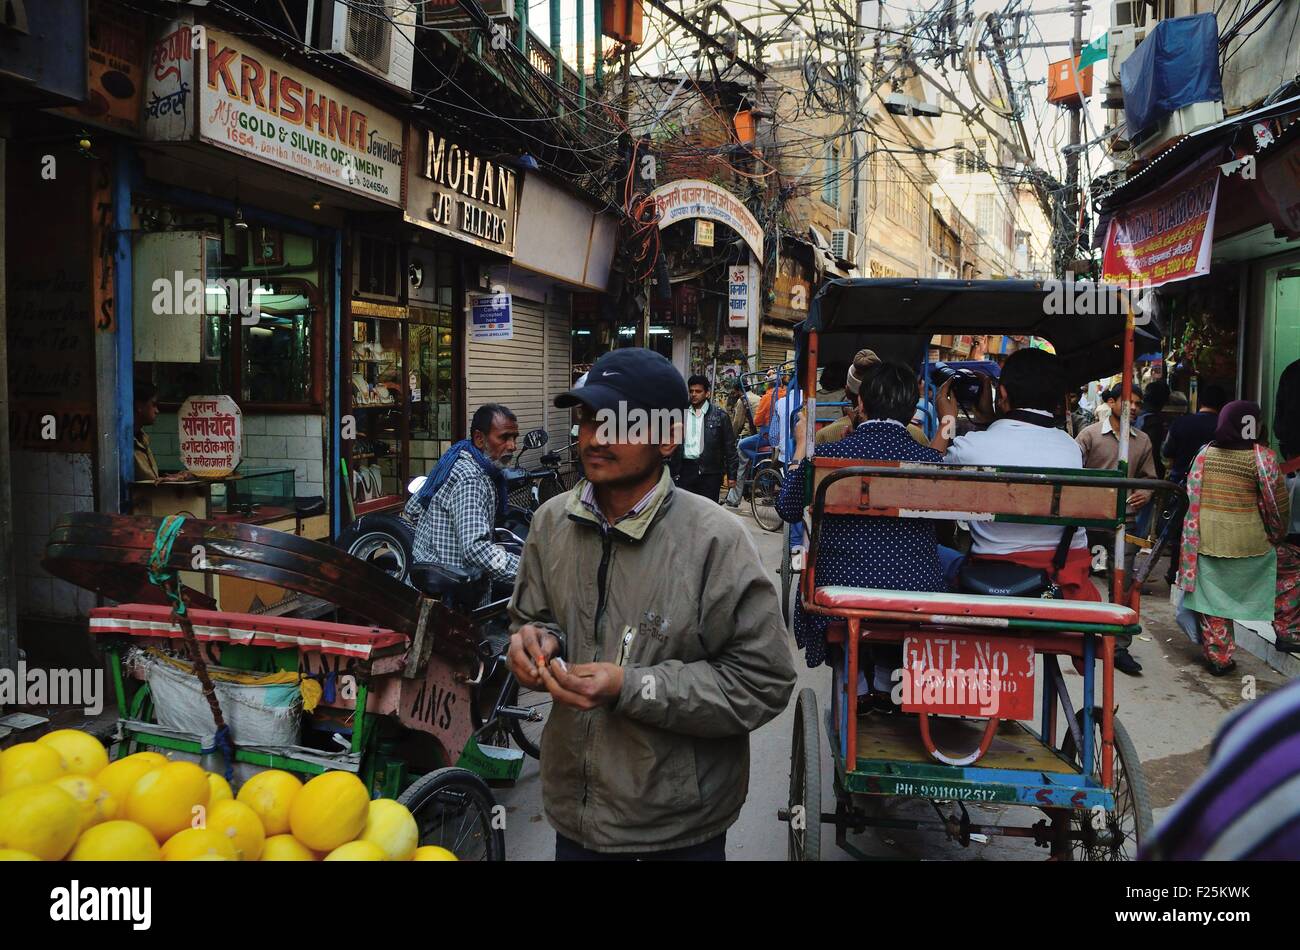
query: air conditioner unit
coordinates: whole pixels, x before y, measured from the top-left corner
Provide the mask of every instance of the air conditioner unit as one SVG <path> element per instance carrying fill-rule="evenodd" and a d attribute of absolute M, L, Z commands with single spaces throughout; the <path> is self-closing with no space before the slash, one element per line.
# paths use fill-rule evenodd
<path fill-rule="evenodd" d="M 856 264 L 857 252 L 857 236 L 851 229 L 834 229 L 831 233 L 831 252 L 837 259 L 844 260 L 852 264 Z"/>
<path fill-rule="evenodd" d="M 1122 64 L 1145 38 L 1147 28 L 1130 25 L 1112 26 L 1108 32 L 1108 77 L 1103 89 L 1103 107 L 1110 109 L 1120 109 L 1123 105 L 1123 95 L 1120 79 L 1120 69 Z"/>
<path fill-rule="evenodd" d="M 408 0 L 385 0 L 364 6 L 349 0 L 333 0 L 332 6 L 326 8 L 331 14 L 328 31 L 321 35 L 329 40 L 329 51 L 343 57 L 399 88 L 409 91 L 411 87 L 417 14 L 416 6 Z"/>
<path fill-rule="evenodd" d="M 1206 127 L 1222 122 L 1225 116 L 1222 101 L 1194 103 L 1179 109 L 1157 124 L 1130 139 L 1132 148 L 1143 158 L 1152 156 L 1176 139 Z"/>
<path fill-rule="evenodd" d="M 417 21 L 419 25 L 442 29 L 463 28 L 475 26 L 475 22 L 458 0 L 423 0 L 418 9 L 419 15 Z M 515 0 L 480 0 L 480 4 L 491 20 L 503 17 L 515 18 Z"/>

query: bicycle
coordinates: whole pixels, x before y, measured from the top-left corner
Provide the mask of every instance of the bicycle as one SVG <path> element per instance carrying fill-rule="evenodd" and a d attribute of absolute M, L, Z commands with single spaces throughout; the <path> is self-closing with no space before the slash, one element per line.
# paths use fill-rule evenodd
<path fill-rule="evenodd" d="M 785 474 L 785 466 L 773 457 L 759 462 L 755 469 L 750 488 L 751 511 L 756 523 L 765 530 L 773 532 L 781 530 L 783 522 L 776 510 L 776 506 Z"/>
<path fill-rule="evenodd" d="M 496 588 L 484 574 L 467 572 L 430 563 L 415 563 L 411 569 L 411 578 L 416 587 L 430 596 L 438 597 L 445 606 L 463 616 L 481 633 L 478 643 L 480 670 L 471 682 L 470 715 L 479 747 L 509 749 L 512 742 L 528 757 L 539 760 L 541 737 L 551 706 L 550 694 L 521 686 L 511 670 L 507 658 L 510 637 L 505 615 L 510 595 L 507 589 Z M 497 528 L 497 541 L 507 548 L 522 549 L 523 540 L 507 529 Z M 487 603 L 482 603 L 485 594 L 494 597 Z"/>

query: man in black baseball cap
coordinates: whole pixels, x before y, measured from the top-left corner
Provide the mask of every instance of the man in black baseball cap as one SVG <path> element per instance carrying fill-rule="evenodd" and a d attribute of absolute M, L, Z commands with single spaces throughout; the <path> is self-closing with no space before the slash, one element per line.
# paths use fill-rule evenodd
<path fill-rule="evenodd" d="M 534 513 L 511 603 L 510 665 L 521 685 L 550 693 L 553 702 L 542 739 L 541 779 L 544 814 L 556 832 L 556 857 L 565 860 L 723 860 L 727 830 L 738 818 L 749 787 L 749 733 L 784 711 L 796 681 L 776 589 L 743 522 L 710 499 L 676 488 L 665 466 L 681 438 L 689 393 L 681 375 L 666 358 L 644 349 L 619 349 L 598 359 L 584 384 L 556 398 L 557 407 L 577 406 L 580 453 L 587 477 L 570 492 L 547 501 Z M 689 762 L 689 794 L 682 795 L 680 762 Z"/>

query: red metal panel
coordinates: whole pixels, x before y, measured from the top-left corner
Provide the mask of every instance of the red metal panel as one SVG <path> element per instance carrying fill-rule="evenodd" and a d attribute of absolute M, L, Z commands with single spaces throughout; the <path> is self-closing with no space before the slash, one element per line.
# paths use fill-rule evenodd
<path fill-rule="evenodd" d="M 193 609 L 189 611 L 198 641 L 221 642 L 302 650 L 365 659 L 381 651 L 390 652 L 406 649 L 407 637 L 392 630 L 319 621 Z M 96 635 L 183 638 L 182 632 L 171 620 L 171 608 L 141 603 L 92 609 L 90 617 L 90 632 Z"/>
<path fill-rule="evenodd" d="M 895 612 L 914 616 L 918 622 L 925 622 L 927 617 L 942 616 L 1037 620 L 1055 623 L 1091 623 L 1129 626 L 1139 622 L 1136 612 L 1124 605 L 1079 601 L 1002 597 L 968 594 L 924 593 L 879 589 L 829 586 L 816 589 L 816 605 L 831 608 Z"/>

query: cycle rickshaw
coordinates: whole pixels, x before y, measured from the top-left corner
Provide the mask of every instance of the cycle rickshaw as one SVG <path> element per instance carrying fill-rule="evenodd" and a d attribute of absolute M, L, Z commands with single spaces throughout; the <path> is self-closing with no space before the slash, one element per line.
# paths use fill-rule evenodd
<path fill-rule="evenodd" d="M 463 860 L 505 860 L 505 839 L 491 785 L 508 784 L 520 775 L 531 710 L 519 706 L 517 691 L 501 696 L 481 690 L 500 651 L 480 636 L 485 626 L 504 610 L 505 600 L 481 605 L 476 579 L 436 565 L 412 564 L 410 585 L 338 548 L 287 533 L 237 522 L 89 513 L 63 514 L 52 531 L 42 564 L 51 574 L 117 602 L 90 611 L 89 631 L 107 655 L 118 713 L 113 757 L 148 748 L 199 761 L 233 780 L 267 768 L 286 770 L 305 779 L 334 769 L 356 773 L 374 797 L 395 798 L 410 809 L 420 830 L 420 843 L 445 846 Z M 232 584 L 256 584 L 261 593 L 284 598 L 247 612 L 221 609 L 220 595 Z M 257 702 L 239 686 L 254 686 L 260 699 L 274 695 L 276 702 Z M 505 731 L 515 733 L 520 749 L 502 740 Z"/>
<path fill-rule="evenodd" d="M 1177 490 L 1169 482 L 1126 478 L 1126 466 L 1114 471 L 985 467 L 823 458 L 813 454 L 806 487 L 812 542 L 799 586 L 804 609 L 834 619 L 826 639 L 835 645 L 831 705 L 825 720 L 834 768 L 835 811 L 822 813 L 820 719 L 815 691 L 805 688 L 796 700 L 788 806 L 778 816 L 788 823 L 790 859 L 818 860 L 821 823 L 833 824 L 840 847 L 866 858 L 846 837 L 870 827 L 940 830 L 966 847 L 976 834 L 1027 838 L 1059 858 L 1130 859 L 1152 822 L 1149 793 L 1135 748 L 1114 711 L 1114 636 L 1139 632 L 1138 591 L 1126 587 L 1122 576 L 1126 492 L 1137 489 Z M 987 520 L 1117 530 L 1108 603 L 969 593 L 921 593 L 883 589 L 817 586 L 817 559 L 822 523 L 827 514 L 969 522 Z M 1065 370 L 1061 392 L 1133 357 L 1133 312 L 1082 317 L 1049 313 L 1049 288 L 1040 282 L 895 279 L 845 279 L 828 283 L 795 333 L 810 420 L 819 353 L 849 354 L 866 345 L 885 359 L 922 367 L 933 334 L 982 332 L 1032 335 L 1052 342 Z M 859 647 L 883 643 L 904 645 L 902 714 L 878 715 L 859 707 Z M 976 822 L 966 808 L 968 803 L 1003 803 L 1040 808 L 1045 816 L 1031 827 Z M 880 817 L 882 799 L 892 796 L 930 801 L 938 820 Z M 1074 660 L 1082 667 L 1082 701 L 1076 709 L 1058 658 Z M 1128 408 L 1121 418 L 1119 458 L 1127 459 Z M 938 804 L 948 802 L 959 810 L 945 816 Z"/>

